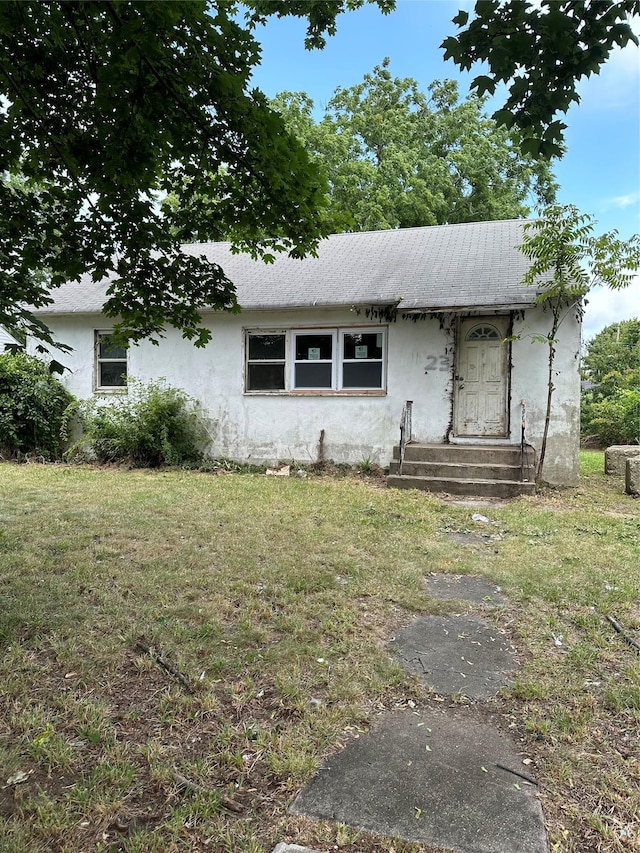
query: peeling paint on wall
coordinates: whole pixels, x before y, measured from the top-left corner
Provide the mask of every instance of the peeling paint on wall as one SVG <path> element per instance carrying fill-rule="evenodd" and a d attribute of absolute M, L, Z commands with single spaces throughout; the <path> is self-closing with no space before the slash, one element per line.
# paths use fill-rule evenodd
<path fill-rule="evenodd" d="M 157 348 L 145 342 L 129 350 L 129 375 L 145 383 L 163 377 L 169 385 L 183 389 L 201 403 L 210 425 L 213 454 L 236 460 L 275 463 L 284 458 L 309 462 L 317 460 L 319 431 L 325 429 L 325 458 L 340 462 L 358 463 L 363 457 L 382 465 L 388 464 L 399 437 L 399 422 L 405 399 L 413 400 L 413 432 L 416 440 L 436 443 L 451 440 L 456 366 L 457 314 L 421 314 L 419 320 L 389 322 L 387 329 L 387 362 L 386 389 L 375 396 L 355 394 L 244 394 L 244 330 L 249 328 L 286 329 L 327 326 L 363 326 L 351 310 L 310 310 L 204 315 L 214 337 L 207 347 L 197 351 L 172 328 Z M 566 318 L 556 352 L 558 375 L 545 476 L 550 482 L 571 483 L 577 478 L 580 388 L 579 375 L 580 324 L 572 317 Z M 525 335 L 544 334 L 549 320 L 538 308 L 512 314 L 512 334 L 523 336 L 511 344 L 511 391 L 508 403 L 510 424 L 520 423 L 520 399 L 528 401 L 527 436 L 536 448 L 542 434 L 546 393 L 546 365 L 543 346 L 531 344 Z M 82 400 L 92 396 L 94 330 L 106 328 L 102 316 L 60 315 L 46 319 L 56 337 L 75 348 L 71 354 L 61 353 L 54 355 L 72 370 L 62 378 L 70 391 Z M 510 441 L 518 444 L 520 430 Z M 479 316 L 481 312 L 466 312 L 465 316 Z"/>

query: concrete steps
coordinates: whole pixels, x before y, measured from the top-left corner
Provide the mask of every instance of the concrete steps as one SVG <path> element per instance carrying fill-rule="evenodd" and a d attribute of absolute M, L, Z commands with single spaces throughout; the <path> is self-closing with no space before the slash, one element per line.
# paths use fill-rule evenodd
<path fill-rule="evenodd" d="M 399 468 L 399 448 L 395 446 L 387 482 L 390 487 L 401 488 L 414 488 L 428 491 L 471 496 L 505 498 L 534 493 L 535 451 L 527 446 L 522 460 L 519 445 L 437 445 L 412 442 L 407 445 L 401 474 Z"/>

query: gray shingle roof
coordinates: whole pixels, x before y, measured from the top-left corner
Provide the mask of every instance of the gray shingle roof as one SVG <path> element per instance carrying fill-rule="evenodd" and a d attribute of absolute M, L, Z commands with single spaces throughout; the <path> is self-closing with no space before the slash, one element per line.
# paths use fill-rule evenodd
<path fill-rule="evenodd" d="M 333 235 L 321 242 L 317 258 L 294 259 L 278 254 L 273 265 L 252 260 L 248 255 L 232 255 L 229 243 L 188 244 L 184 248 L 185 253 L 202 256 L 219 264 L 236 287 L 239 304 L 245 309 L 269 310 L 318 306 L 383 305 L 396 303 L 401 296 L 400 310 L 439 310 L 469 307 L 516 307 L 530 305 L 536 290 L 520 283 L 528 265 L 527 259 L 517 247 L 522 241 L 524 220 L 509 220 Z M 40 314 L 95 313 L 100 311 L 105 298 L 106 282 L 95 284 L 86 277 L 79 282 L 66 284 L 53 292 L 54 304 L 40 310 Z"/>

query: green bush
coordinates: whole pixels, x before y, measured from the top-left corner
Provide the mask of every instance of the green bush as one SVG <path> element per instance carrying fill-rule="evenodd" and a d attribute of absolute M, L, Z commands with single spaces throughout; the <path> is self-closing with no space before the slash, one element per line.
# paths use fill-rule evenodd
<path fill-rule="evenodd" d="M 618 444 L 633 444 L 640 443 L 640 389 L 621 388 L 608 398 L 596 401 L 586 395 L 583 399 L 582 410 L 582 428 L 583 434 L 595 438 L 602 447 Z"/>
<path fill-rule="evenodd" d="M 154 467 L 162 465 L 194 464 L 202 460 L 207 435 L 193 400 L 180 390 L 166 386 L 162 382 L 146 385 L 130 380 L 128 384 L 130 395 L 108 404 L 93 402 L 87 405 L 83 414 L 85 425 L 85 435 L 79 444 L 87 448 L 101 462 L 126 462 L 136 467 Z M 77 444 L 70 455 L 77 454 Z"/>
<path fill-rule="evenodd" d="M 37 455 L 49 459 L 59 459 L 65 446 L 67 422 L 66 411 L 74 398 L 51 373 L 47 365 L 39 359 L 24 353 L 0 353 L 0 453 L 6 458 L 19 458 L 25 455 Z"/>

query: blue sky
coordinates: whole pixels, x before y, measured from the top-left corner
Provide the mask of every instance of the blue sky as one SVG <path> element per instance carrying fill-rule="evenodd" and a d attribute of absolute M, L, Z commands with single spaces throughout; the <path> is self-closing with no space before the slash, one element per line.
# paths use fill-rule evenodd
<path fill-rule="evenodd" d="M 281 91 L 304 91 L 314 100 L 319 115 L 337 86 L 348 87 L 357 83 L 388 55 L 393 76 L 415 78 L 423 92 L 434 79 L 457 78 L 463 96 L 474 74 L 462 74 L 452 62 L 445 62 L 439 46 L 446 36 L 454 34 L 457 28 L 450 22 L 459 8 L 473 8 L 467 0 L 398 0 L 396 11 L 384 17 L 376 6 L 368 5 L 338 18 L 338 31 L 322 52 L 304 50 L 304 22 L 293 19 L 273 20 L 255 32 L 263 48 L 262 64 L 254 74 L 254 84 L 270 97 Z M 640 231 L 640 50 L 631 44 L 624 51 L 617 50 L 600 74 L 580 83 L 581 104 L 572 107 L 564 120 L 568 127 L 565 135 L 568 151 L 554 169 L 560 184 L 559 202 L 575 205 L 598 220 L 597 233 L 617 229 L 625 239 Z M 610 323 L 640 315 L 640 276 L 631 287 L 617 292 L 593 290 L 585 317 L 585 338 Z"/>

